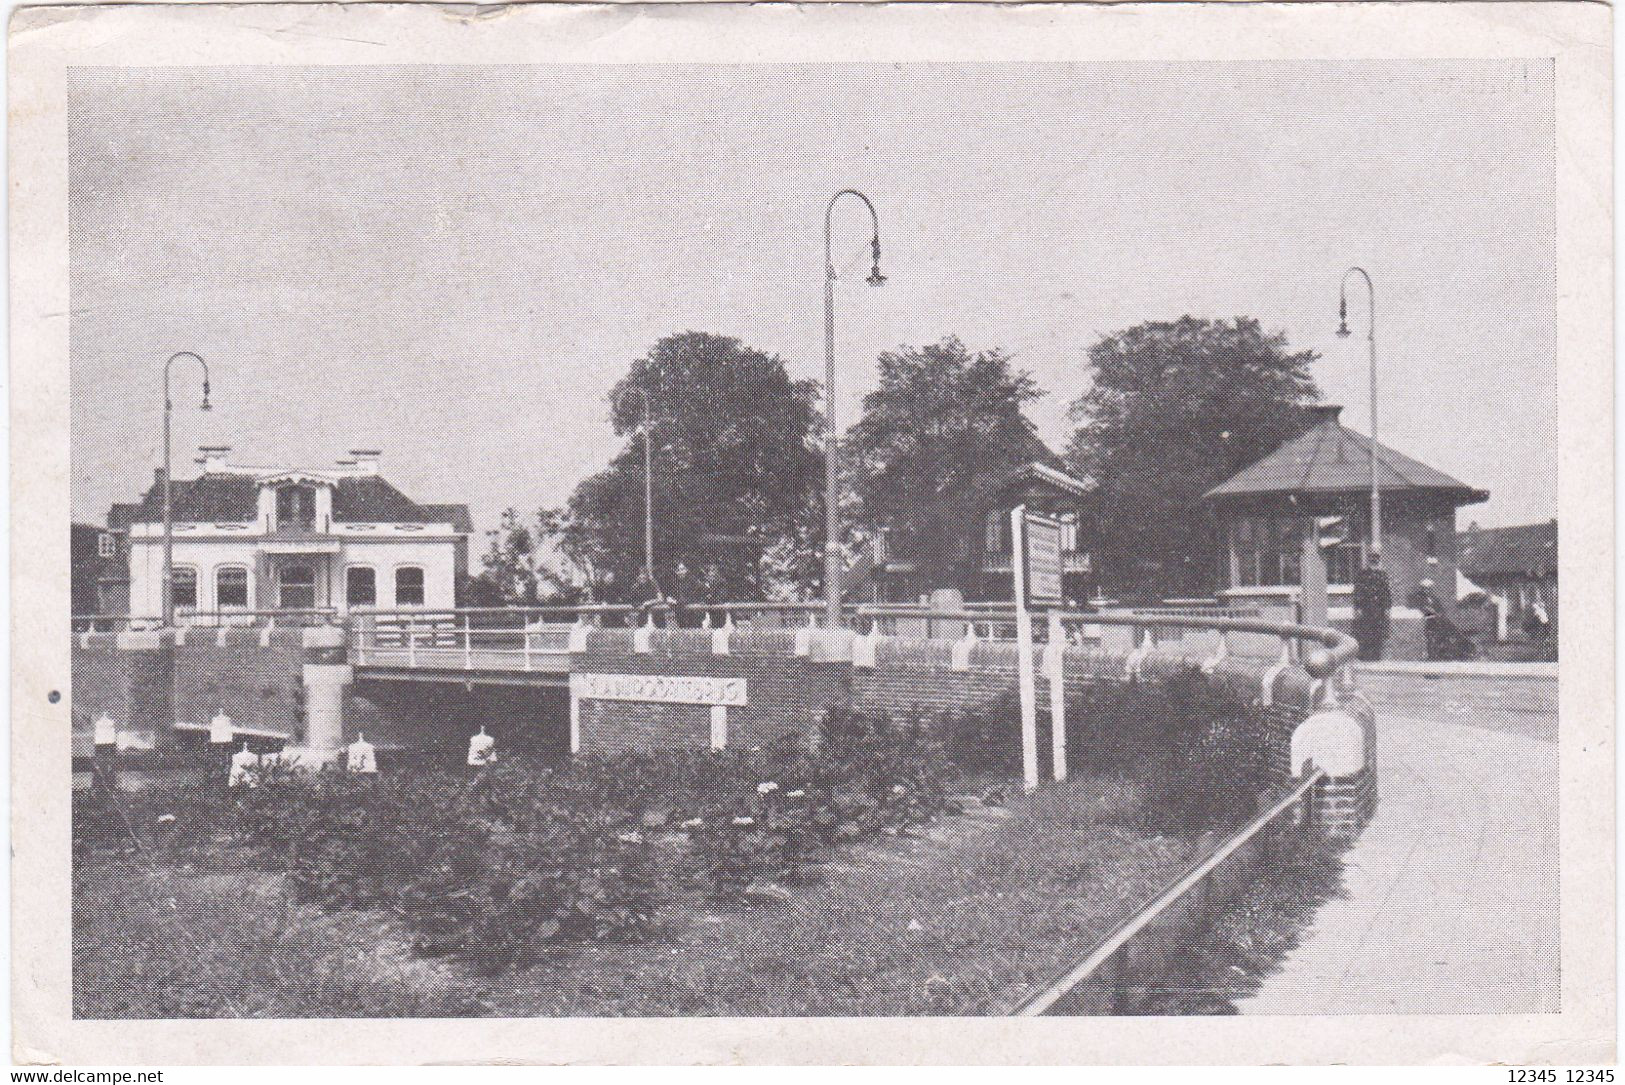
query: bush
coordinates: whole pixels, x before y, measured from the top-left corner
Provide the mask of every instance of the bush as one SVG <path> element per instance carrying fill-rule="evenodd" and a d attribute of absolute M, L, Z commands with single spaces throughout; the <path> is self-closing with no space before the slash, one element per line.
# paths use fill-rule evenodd
<path fill-rule="evenodd" d="M 1156 832 L 1201 831 L 1230 824 L 1255 814 L 1257 795 L 1269 787 L 1267 738 L 1251 704 L 1235 693 L 1215 686 L 1195 666 L 1170 677 L 1097 682 L 1067 702 L 1067 758 L 1069 771 L 1113 774 L 1133 780 L 1144 797 L 1137 816 L 1140 827 Z M 944 714 L 941 724 L 954 762 L 963 770 L 1019 774 L 1022 762 L 1019 700 L 1009 692 L 973 711 Z M 1046 714 L 1039 714 L 1041 758 L 1048 749 Z"/>
<path fill-rule="evenodd" d="M 382 908 L 403 917 L 415 931 L 417 948 L 428 954 L 458 953 L 494 970 L 519 961 L 539 943 L 568 939 L 621 939 L 641 936 L 650 925 L 656 904 L 652 861 L 641 835 L 603 818 L 596 809 L 559 805 L 549 793 L 550 771 L 511 761 L 484 768 L 471 777 L 450 773 L 354 775 L 335 770 L 289 776 L 232 793 L 246 838 L 272 865 L 286 870 L 300 899 L 340 908 Z"/>
<path fill-rule="evenodd" d="M 938 817 L 947 807 L 947 783 L 955 773 L 939 740 L 917 717 L 899 721 L 842 707 L 829 710 L 820 721 L 812 741 L 791 734 L 766 751 L 747 757 L 742 763 L 758 782 L 731 810 L 714 811 L 692 827 L 693 854 L 713 892 L 735 897 L 756 884 L 804 881 L 807 867 L 833 845 L 882 833 L 900 833 Z"/>

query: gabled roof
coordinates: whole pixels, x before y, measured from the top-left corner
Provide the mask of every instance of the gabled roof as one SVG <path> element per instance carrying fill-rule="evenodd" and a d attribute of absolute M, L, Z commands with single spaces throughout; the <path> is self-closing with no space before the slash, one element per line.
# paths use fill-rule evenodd
<path fill-rule="evenodd" d="M 1315 408 L 1319 418 L 1309 429 L 1206 493 L 1205 500 L 1311 493 L 1361 492 L 1370 489 L 1370 438 L 1342 426 L 1338 418 L 1341 407 L 1327 406 Z M 1450 496 L 1458 505 L 1486 501 L 1489 495 L 1378 442 L 1377 449 L 1379 487 L 1385 492 L 1429 492 Z"/>
<path fill-rule="evenodd" d="M 1470 578 L 1501 576 L 1519 576 L 1539 579 L 1556 574 L 1558 565 L 1558 534 L 1556 520 L 1541 523 L 1490 529 L 1473 528 L 1458 535 L 1458 567 Z"/>
<path fill-rule="evenodd" d="M 471 517 L 465 504 L 417 504 L 379 475 L 340 477 L 333 484 L 333 518 L 337 522 L 410 523 L 451 523 L 456 531 L 472 533 Z M 240 473 L 208 473 L 191 480 L 175 479 L 172 484 L 172 519 L 183 522 L 252 523 L 257 517 L 259 488 L 270 478 Z M 118 503 L 109 508 L 108 525 L 116 529 L 135 523 L 154 523 L 162 520 L 163 486 L 155 481 L 140 503 Z"/>

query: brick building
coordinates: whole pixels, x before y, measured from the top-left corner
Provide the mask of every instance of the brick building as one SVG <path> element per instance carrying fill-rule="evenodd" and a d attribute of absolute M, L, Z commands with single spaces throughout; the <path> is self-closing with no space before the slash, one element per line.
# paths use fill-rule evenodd
<path fill-rule="evenodd" d="M 1217 594 L 1232 604 L 1296 602 L 1300 596 L 1302 539 L 1315 517 L 1335 514 L 1349 517 L 1348 539 L 1328 553 L 1329 617 L 1345 630 L 1352 621 L 1352 578 L 1369 557 L 1370 439 L 1340 424 L 1338 406 L 1321 406 L 1313 426 L 1207 493 L 1205 500 L 1217 517 L 1223 553 L 1224 581 Z M 1394 658 L 1422 658 L 1421 614 L 1405 602 L 1425 579 L 1442 602 L 1453 602 L 1457 567 L 1456 509 L 1487 500 L 1488 492 L 1466 484 L 1378 442 L 1378 478 L 1382 499 L 1381 565 L 1388 572 L 1394 604 L 1388 654 Z"/>

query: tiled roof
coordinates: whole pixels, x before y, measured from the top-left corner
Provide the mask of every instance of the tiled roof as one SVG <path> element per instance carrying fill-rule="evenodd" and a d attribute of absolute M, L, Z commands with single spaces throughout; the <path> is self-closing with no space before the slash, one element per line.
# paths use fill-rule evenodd
<path fill-rule="evenodd" d="M 1462 572 L 1474 579 L 1489 576 L 1521 576 L 1540 578 L 1555 575 L 1558 564 L 1558 537 L 1556 520 L 1542 523 L 1490 529 L 1471 529 L 1458 535 L 1458 565 Z"/>
<path fill-rule="evenodd" d="M 1370 439 L 1339 424 L 1337 407 L 1321 407 L 1319 420 L 1303 434 L 1289 441 L 1205 494 L 1207 500 L 1279 494 L 1306 493 L 1359 492 L 1370 488 Z M 1472 487 L 1378 442 L 1377 449 L 1379 487 L 1384 491 L 1433 491 L 1452 495 L 1460 505 L 1486 501 L 1489 493 Z"/>
<path fill-rule="evenodd" d="M 471 532 L 472 524 L 466 504 L 419 505 L 378 475 L 339 478 L 334 485 L 333 516 L 339 522 L 410 523 L 452 523 L 456 531 Z M 250 523 L 256 519 L 260 480 L 251 474 L 215 473 L 192 479 L 175 479 L 172 485 L 172 519 L 183 522 Z M 136 522 L 153 523 L 162 520 L 163 487 L 156 481 L 139 503 L 118 503 L 109 508 L 108 523 L 111 528 L 122 528 Z"/>

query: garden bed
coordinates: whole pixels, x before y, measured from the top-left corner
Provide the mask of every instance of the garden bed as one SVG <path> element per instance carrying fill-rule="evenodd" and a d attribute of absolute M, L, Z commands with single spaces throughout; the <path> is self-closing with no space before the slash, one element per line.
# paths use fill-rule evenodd
<path fill-rule="evenodd" d="M 1204 692 L 1200 682 L 1180 678 L 1101 689 L 1081 705 L 1072 779 L 1024 797 L 1010 779 L 1009 704 L 957 719 L 891 721 L 841 709 L 767 750 L 649 752 L 547 765 L 508 760 L 479 769 L 424 765 L 373 776 L 267 770 L 251 788 L 223 788 L 218 764 L 200 765 L 191 778 L 134 793 L 75 794 L 75 1009 L 82 1017 L 432 1015 L 885 1015 L 995 1013 L 1069 964 L 1186 865 L 1202 846 L 1202 835 L 1250 818 L 1261 786 L 1260 741 L 1245 704 Z"/>
<path fill-rule="evenodd" d="M 717 900 L 696 887 L 659 905 L 652 938 L 636 943 L 559 944 L 539 960 L 493 976 L 459 959 L 422 960 L 401 923 L 377 911 L 328 912 L 296 903 L 284 877 L 250 870 L 246 853 L 214 852 L 200 861 L 163 861 L 149 874 L 141 854 L 81 858 L 75 880 L 75 1009 L 83 1017 L 237 1016 L 872 1015 L 977 1013 L 1000 992 L 1045 980 L 1190 860 L 1195 842 L 1137 832 L 1119 823 L 1134 798 L 1117 779 L 1076 779 L 1009 803 L 949 817 L 914 835 L 882 836 L 840 849 L 784 903 Z M 184 951 L 182 927 L 208 952 Z"/>

